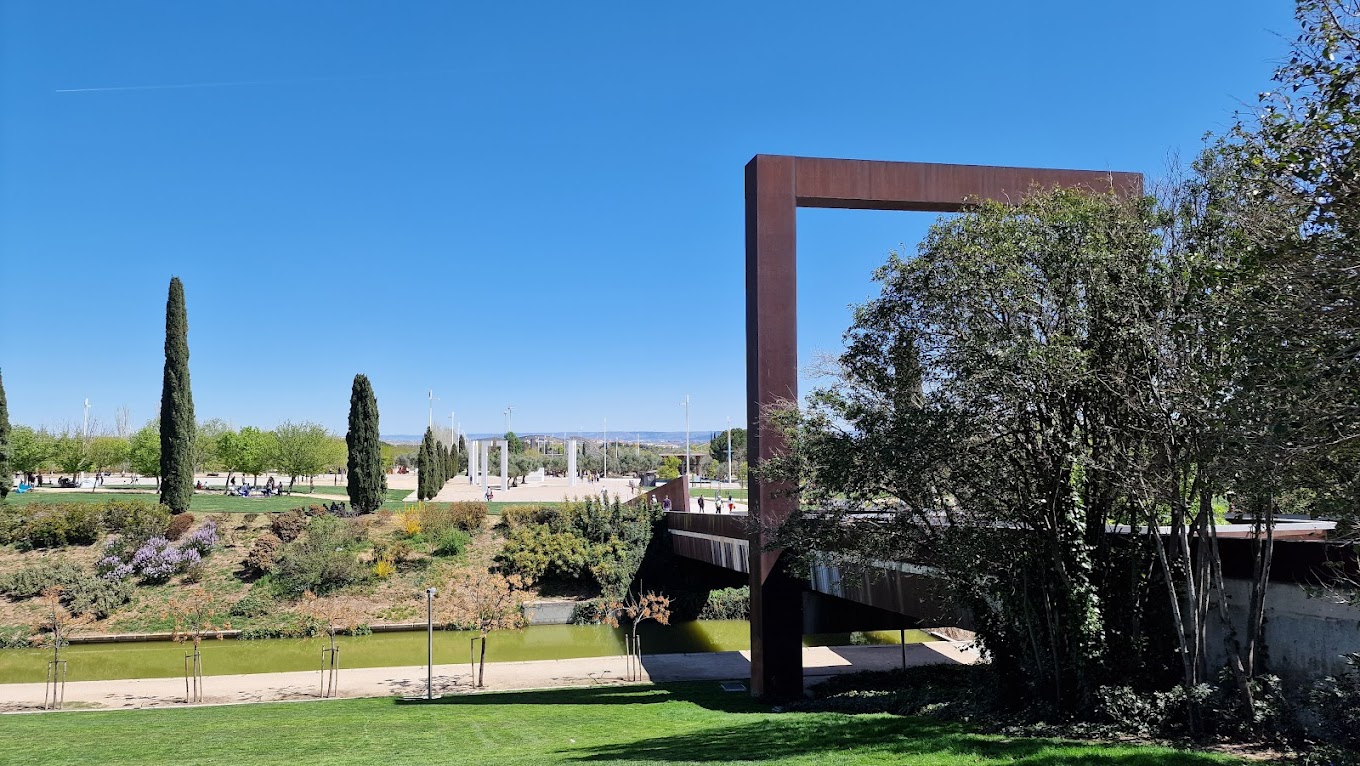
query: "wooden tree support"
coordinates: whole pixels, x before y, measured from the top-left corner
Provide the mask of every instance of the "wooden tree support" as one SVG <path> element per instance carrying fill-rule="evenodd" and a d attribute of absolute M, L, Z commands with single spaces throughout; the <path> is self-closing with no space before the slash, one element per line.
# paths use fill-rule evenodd
<path fill-rule="evenodd" d="M 336 697 L 338 693 L 338 673 L 340 666 L 340 647 L 327 647 L 321 650 L 321 685 L 320 696 L 324 698 Z"/>
<path fill-rule="evenodd" d="M 192 654 L 185 653 L 184 661 L 186 692 L 185 700 L 188 705 L 202 702 L 203 680 L 203 675 L 200 651 L 196 647 Z"/>
<path fill-rule="evenodd" d="M 48 662 L 45 686 L 45 693 L 43 709 L 52 710 L 61 710 L 64 700 L 64 689 L 67 675 L 68 665 L 67 660 L 54 660 Z"/>

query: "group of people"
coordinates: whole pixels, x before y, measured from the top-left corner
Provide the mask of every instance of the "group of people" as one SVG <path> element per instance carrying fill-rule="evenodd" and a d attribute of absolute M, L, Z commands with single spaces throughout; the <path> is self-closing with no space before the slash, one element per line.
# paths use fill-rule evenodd
<path fill-rule="evenodd" d="M 235 477 L 229 477 L 228 486 L 225 494 L 243 497 L 251 497 L 253 492 L 266 497 L 283 495 L 284 487 L 282 481 L 277 481 L 271 475 L 263 487 L 254 487 L 243 482 L 238 488 Z M 205 483 L 203 489 L 207 488 Z"/>

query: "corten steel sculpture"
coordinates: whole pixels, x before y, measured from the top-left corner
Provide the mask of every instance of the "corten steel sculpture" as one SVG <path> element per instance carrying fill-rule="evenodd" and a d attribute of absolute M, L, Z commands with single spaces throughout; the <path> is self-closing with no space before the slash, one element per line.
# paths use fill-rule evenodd
<path fill-rule="evenodd" d="M 776 433 L 763 434 L 759 414 L 770 404 L 797 399 L 796 211 L 799 207 L 946 212 L 962 211 L 970 200 L 1014 200 L 1037 188 L 1072 187 L 1130 195 L 1142 194 L 1142 174 L 1133 173 L 848 160 L 757 155 L 746 166 L 748 461 L 753 466 L 784 449 L 783 439 Z M 764 533 L 755 531 L 750 546 L 752 693 L 761 697 L 792 698 L 803 694 L 801 650 L 802 626 L 802 587 L 786 570 L 779 551 L 764 551 Z M 798 502 L 787 487 L 760 481 L 752 476 L 749 499 L 761 531 L 786 518 Z"/>

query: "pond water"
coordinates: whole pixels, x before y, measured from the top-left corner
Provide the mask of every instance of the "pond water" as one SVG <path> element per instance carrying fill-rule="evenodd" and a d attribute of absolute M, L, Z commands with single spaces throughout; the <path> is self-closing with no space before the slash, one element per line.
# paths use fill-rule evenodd
<path fill-rule="evenodd" d="M 520 661 L 622 655 L 625 631 L 600 625 L 539 625 L 519 631 L 494 631 L 487 640 L 487 662 Z M 65 649 L 62 656 L 69 661 L 69 681 L 182 676 L 185 647 L 168 641 L 110 644 L 76 644 Z M 320 651 L 329 644 L 323 639 L 206 640 L 201 650 L 205 675 L 314 670 L 320 667 Z M 666 626 L 645 623 L 639 633 L 646 654 L 745 650 L 749 648 L 749 624 L 745 621 L 695 621 Z M 426 634 L 422 631 L 338 638 L 343 668 L 424 665 L 426 658 Z M 41 682 L 50 653 L 32 649 L 0 650 L 0 683 Z M 435 631 L 434 657 L 436 664 L 468 663 L 472 631 Z M 855 643 L 898 644 L 897 630 L 848 634 L 805 635 L 804 646 L 835 646 Z M 907 630 L 906 641 L 914 644 L 934 640 L 928 633 Z"/>

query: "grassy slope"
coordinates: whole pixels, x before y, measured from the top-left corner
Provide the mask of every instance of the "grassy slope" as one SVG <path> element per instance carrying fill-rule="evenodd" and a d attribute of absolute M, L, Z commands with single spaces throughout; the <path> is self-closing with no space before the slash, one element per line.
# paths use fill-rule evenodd
<path fill-rule="evenodd" d="M 246 765 L 315 763 L 385 764 L 548 764 L 604 761 L 618 763 L 906 764 L 914 766 L 998 765 L 1189 766 L 1236 762 L 1225 758 L 1156 748 L 1092 745 L 1051 740 L 1002 738 L 975 734 L 959 727 L 924 720 L 886 716 L 795 713 L 773 714 L 744 694 L 727 694 L 706 683 L 651 687 L 572 689 L 538 692 L 457 696 L 431 705 L 398 706 L 390 699 L 251 705 L 193 709 L 8 716 L 0 762 L 64 766 L 190 763 Z"/>

